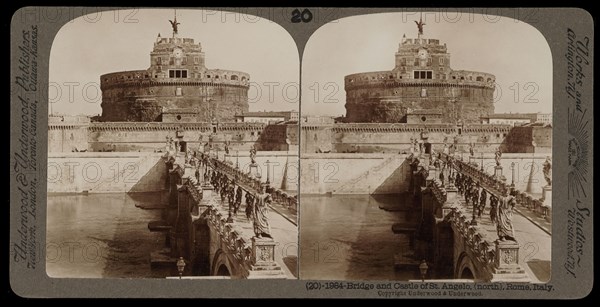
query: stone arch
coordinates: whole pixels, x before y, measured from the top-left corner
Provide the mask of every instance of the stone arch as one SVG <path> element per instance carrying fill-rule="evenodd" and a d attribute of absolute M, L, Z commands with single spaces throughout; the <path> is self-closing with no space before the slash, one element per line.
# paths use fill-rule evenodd
<path fill-rule="evenodd" d="M 218 269 L 215 275 L 218 276 L 231 276 L 231 274 L 228 268 L 223 263 Z"/>
<path fill-rule="evenodd" d="M 236 274 L 232 269 L 232 267 L 225 252 L 220 248 L 215 254 L 213 258 L 211 269 L 211 276 L 231 276 Z"/>
<path fill-rule="evenodd" d="M 454 273 L 456 279 L 470 279 L 477 280 L 477 272 L 473 263 L 469 256 L 464 252 L 458 257 L 455 268 L 455 275 Z"/>

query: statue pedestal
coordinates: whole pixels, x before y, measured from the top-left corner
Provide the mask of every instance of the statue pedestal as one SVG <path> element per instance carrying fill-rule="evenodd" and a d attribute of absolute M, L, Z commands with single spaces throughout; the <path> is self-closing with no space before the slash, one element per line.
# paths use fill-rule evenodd
<path fill-rule="evenodd" d="M 249 272 L 248 279 L 280 279 L 287 277 L 275 260 L 275 246 L 278 244 L 271 238 L 260 238 L 254 237 L 251 239 L 252 243 L 252 255 L 251 260 L 252 264 Z"/>
<path fill-rule="evenodd" d="M 552 205 L 552 187 L 547 185 L 542 188 L 542 201 L 544 206 L 551 207 Z"/>
<path fill-rule="evenodd" d="M 496 167 L 495 165 L 495 169 L 494 176 L 498 178 L 502 178 L 502 166 L 497 165 Z"/>
<path fill-rule="evenodd" d="M 428 175 L 426 179 L 428 181 L 437 179 L 436 178 L 437 170 L 433 165 L 429 165 L 428 168 Z"/>
<path fill-rule="evenodd" d="M 258 164 L 256 163 L 252 163 L 251 165 L 250 163 L 248 174 L 251 178 L 256 178 L 259 173 L 258 170 Z"/>
<path fill-rule="evenodd" d="M 446 189 L 446 202 L 443 204 L 442 209 L 442 218 L 446 217 L 446 216 L 452 212 L 452 209 L 454 205 L 457 201 L 458 195 L 458 190 L 453 186 L 448 186 Z"/>
<path fill-rule="evenodd" d="M 491 282 L 498 282 L 502 281 L 507 282 L 530 282 L 530 278 L 525 271 L 519 264 L 519 244 L 515 241 L 495 241 L 496 253 L 494 263 L 494 268 Z"/>

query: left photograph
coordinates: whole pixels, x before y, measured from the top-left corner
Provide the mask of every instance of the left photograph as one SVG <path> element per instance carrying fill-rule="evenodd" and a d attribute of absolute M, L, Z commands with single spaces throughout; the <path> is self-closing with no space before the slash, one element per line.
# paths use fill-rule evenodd
<path fill-rule="evenodd" d="M 54 39 L 50 57 L 48 133 L 46 272 L 52 278 L 159 278 L 204 279 L 298 279 L 298 229 L 297 225 L 299 56 L 295 42 L 285 29 L 270 21 L 250 14 L 209 10 L 135 9 L 97 12 L 74 19 L 63 26 Z"/>

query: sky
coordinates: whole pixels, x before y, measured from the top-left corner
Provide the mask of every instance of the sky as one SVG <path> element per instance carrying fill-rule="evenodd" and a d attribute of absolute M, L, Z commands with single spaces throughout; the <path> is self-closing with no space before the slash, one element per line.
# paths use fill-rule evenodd
<path fill-rule="evenodd" d="M 172 29 L 168 20 L 173 20 L 173 9 L 141 9 L 133 10 L 107 11 L 80 17 L 64 25 L 55 37 L 51 50 L 49 78 L 50 84 L 48 93 L 51 113 L 74 115 L 79 114 L 96 115 L 101 113 L 101 92 L 99 88 L 100 75 L 112 72 L 147 69 L 150 65 L 150 53 L 159 32 L 164 37 L 172 36 Z M 294 41 L 287 31 L 275 23 L 255 16 L 203 10 L 176 10 L 179 24 L 179 37 L 192 39 L 201 43 L 207 68 L 236 70 L 250 73 L 251 83 L 248 95 L 250 111 L 268 111 L 299 110 L 299 72 L 300 66 L 298 50 Z"/>
<path fill-rule="evenodd" d="M 506 17 L 494 16 L 485 16 L 477 14 L 423 13 L 425 38 L 439 39 L 441 43 L 446 43 L 448 51 L 451 55 L 451 68 L 455 70 L 470 70 L 490 73 L 496 76 L 495 113 L 552 112 L 552 61 L 550 48 L 541 33 L 529 24 Z M 345 95 L 343 79 L 345 75 L 363 72 L 389 70 L 394 68 L 395 54 L 404 33 L 409 38 L 417 38 L 417 28 L 414 21 L 419 19 L 419 13 L 406 12 L 363 15 L 344 18 L 320 27 L 308 40 L 302 59 L 302 94 L 301 111 L 303 115 L 345 115 Z"/>

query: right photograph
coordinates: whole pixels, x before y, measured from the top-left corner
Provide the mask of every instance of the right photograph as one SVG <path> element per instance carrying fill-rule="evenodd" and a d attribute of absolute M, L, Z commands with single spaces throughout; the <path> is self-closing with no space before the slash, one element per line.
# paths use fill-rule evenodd
<path fill-rule="evenodd" d="M 531 25 L 509 17 L 440 10 L 435 12 L 406 12 L 363 15 L 339 19 L 321 27 L 309 39 L 302 57 L 302 88 L 300 116 L 300 248 L 299 275 L 303 280 L 368 280 L 545 283 L 551 279 L 552 217 L 552 61 L 550 49 L 544 36 Z"/>

